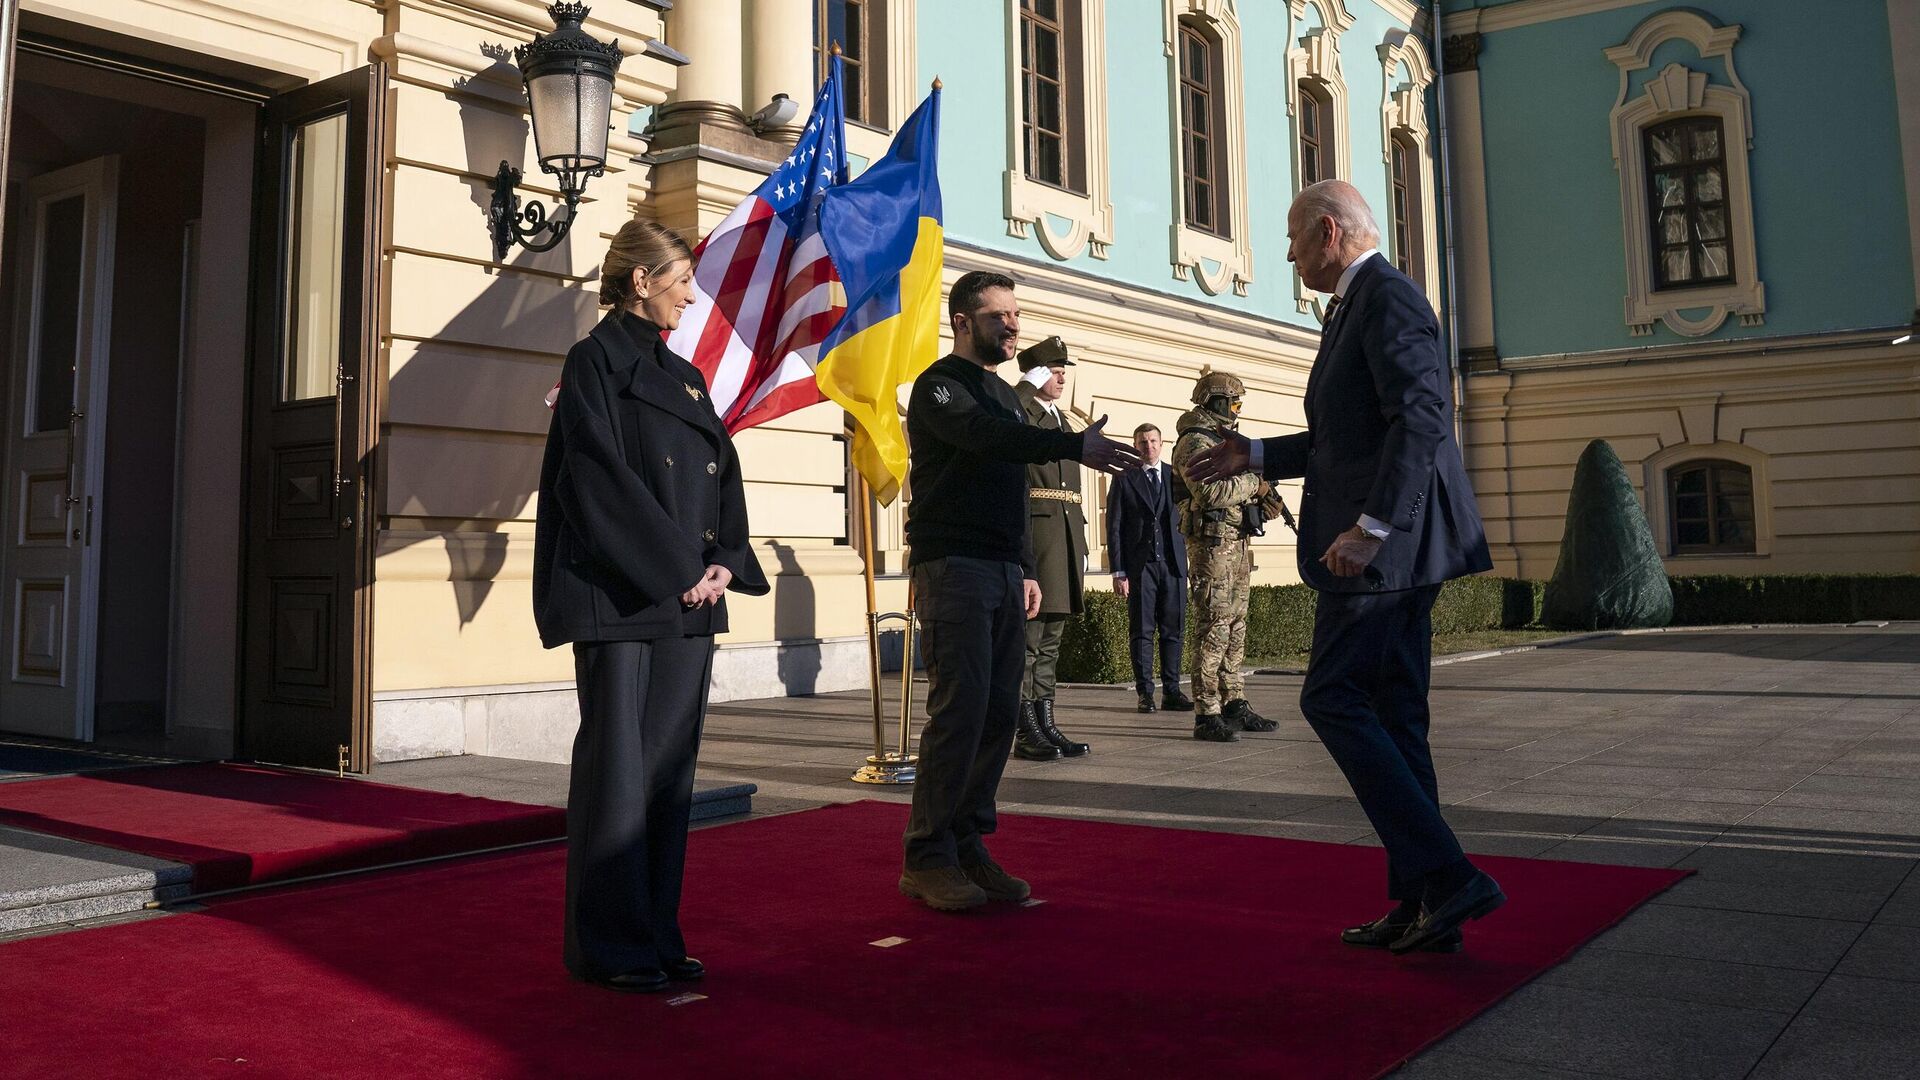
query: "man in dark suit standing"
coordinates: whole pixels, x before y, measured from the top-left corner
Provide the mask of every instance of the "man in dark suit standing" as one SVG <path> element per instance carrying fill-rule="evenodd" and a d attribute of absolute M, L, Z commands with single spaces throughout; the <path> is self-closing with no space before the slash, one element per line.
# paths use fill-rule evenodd
<path fill-rule="evenodd" d="M 1127 600 L 1132 664 L 1140 713 L 1155 712 L 1153 691 L 1154 659 L 1157 638 L 1163 701 L 1168 709 L 1191 709 L 1193 704 L 1180 689 L 1188 571 L 1184 539 L 1179 531 L 1169 469 L 1161 462 L 1162 434 L 1154 424 L 1142 424 L 1134 431 L 1133 440 L 1142 468 L 1118 476 L 1110 486 L 1107 515 L 1108 556 L 1116 591 Z"/>
<path fill-rule="evenodd" d="M 1305 432 L 1255 441 L 1236 433 L 1195 459 L 1188 471 L 1197 479 L 1213 479 L 1253 469 L 1271 480 L 1304 477 L 1298 556 L 1301 578 L 1318 592 L 1310 663 L 1301 694 L 1301 710 L 1347 778 L 1388 854 L 1388 896 L 1399 903 L 1392 913 L 1342 933 L 1347 944 L 1409 951 L 1458 951 L 1461 925 L 1499 908 L 1506 898 L 1495 881 L 1468 861 L 1441 812 L 1429 743 L 1430 611 L 1445 580 L 1492 569 L 1483 528 L 1452 430 L 1452 404 L 1433 311 L 1417 287 L 1376 249 L 1379 231 L 1362 197 L 1349 183 L 1329 180 L 1304 188 L 1289 211 L 1290 258 L 1308 287 L 1330 295 L 1320 347 L 1305 388 Z"/>

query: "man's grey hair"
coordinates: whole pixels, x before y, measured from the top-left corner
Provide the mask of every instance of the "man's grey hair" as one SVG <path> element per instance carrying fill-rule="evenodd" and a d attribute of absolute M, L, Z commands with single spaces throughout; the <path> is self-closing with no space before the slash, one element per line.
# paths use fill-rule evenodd
<path fill-rule="evenodd" d="M 1316 222 L 1323 217 L 1331 217 L 1352 244 L 1376 244 L 1380 238 L 1378 226 L 1363 197 L 1351 184 L 1336 178 L 1317 182 L 1302 189 L 1294 202 L 1294 210 L 1310 222 Z"/>

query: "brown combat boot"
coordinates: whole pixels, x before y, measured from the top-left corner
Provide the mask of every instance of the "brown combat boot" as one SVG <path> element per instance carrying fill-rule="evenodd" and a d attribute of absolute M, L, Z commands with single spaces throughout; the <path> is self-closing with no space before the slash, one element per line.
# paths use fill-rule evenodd
<path fill-rule="evenodd" d="M 897 885 L 902 894 L 912 899 L 921 900 L 932 909 L 944 911 L 959 911 L 983 905 L 989 900 L 988 894 L 957 867 L 947 866 L 920 870 L 904 869 Z"/>
<path fill-rule="evenodd" d="M 1031 896 L 1031 888 L 1027 882 L 1009 874 L 989 857 L 983 856 L 980 862 L 962 865 L 961 870 L 967 879 L 980 888 L 990 900 L 1022 902 Z"/>

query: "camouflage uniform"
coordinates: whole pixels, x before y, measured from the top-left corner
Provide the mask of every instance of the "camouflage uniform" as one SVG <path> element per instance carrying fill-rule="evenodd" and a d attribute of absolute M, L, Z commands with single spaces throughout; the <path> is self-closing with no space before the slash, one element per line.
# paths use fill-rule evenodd
<path fill-rule="evenodd" d="M 1193 393 L 1199 406 L 1183 414 L 1177 422 L 1178 439 L 1171 455 L 1180 512 L 1180 527 L 1187 544 L 1195 661 L 1191 680 L 1197 738 L 1230 742 L 1234 726 L 1252 730 L 1273 730 L 1273 724 L 1253 713 L 1246 703 L 1243 674 L 1249 600 L 1250 536 L 1263 524 L 1265 505 L 1277 501 L 1269 486 L 1253 473 L 1200 484 L 1184 481 L 1185 469 L 1195 455 L 1220 442 L 1238 421 L 1224 406 L 1227 400 L 1236 401 L 1244 392 L 1238 378 L 1216 372 L 1202 376 Z"/>

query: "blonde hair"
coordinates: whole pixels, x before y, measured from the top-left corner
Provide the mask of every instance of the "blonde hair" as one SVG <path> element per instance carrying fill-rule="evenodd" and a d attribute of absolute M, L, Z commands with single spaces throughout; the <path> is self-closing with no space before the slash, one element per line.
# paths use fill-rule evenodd
<path fill-rule="evenodd" d="M 653 222 L 635 219 L 623 225 L 614 236 L 602 265 L 599 302 L 604 307 L 625 308 L 634 300 L 633 270 L 640 269 L 649 277 L 657 276 L 678 260 L 692 261 L 692 251 L 684 239 L 670 229 Z"/>

